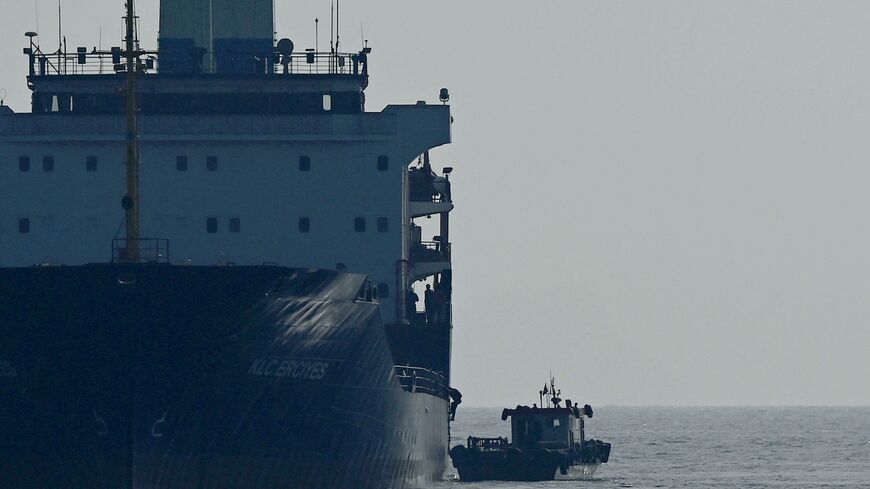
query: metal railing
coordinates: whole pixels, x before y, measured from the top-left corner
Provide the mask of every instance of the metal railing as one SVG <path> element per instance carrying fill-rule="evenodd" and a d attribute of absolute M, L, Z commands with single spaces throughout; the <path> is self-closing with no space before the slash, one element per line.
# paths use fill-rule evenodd
<path fill-rule="evenodd" d="M 495 450 L 507 448 L 510 446 L 507 438 L 501 437 L 490 438 L 469 436 L 467 439 L 467 447 L 471 449 L 488 450 Z"/>
<path fill-rule="evenodd" d="M 406 391 L 414 393 L 424 393 L 439 397 L 446 399 L 449 397 L 449 389 L 442 374 L 425 368 L 403 365 L 395 367 L 396 374 L 402 388 Z"/>
<path fill-rule="evenodd" d="M 30 55 L 30 76 L 62 75 L 92 75 L 122 73 L 126 72 L 125 58 L 118 47 L 108 51 L 103 51 L 94 50 L 88 51 L 81 48 L 75 53 L 62 52 L 44 53 L 36 47 L 25 48 L 25 54 Z M 156 51 L 140 51 L 141 55 L 139 69 L 143 73 L 154 72 L 158 71 L 158 60 Z"/>
<path fill-rule="evenodd" d="M 30 58 L 30 76 L 115 74 L 126 72 L 124 52 L 117 48 L 102 50 L 78 48 L 76 52 L 57 51 L 52 53 L 43 53 L 36 44 L 23 50 Z M 269 59 L 263 60 L 260 54 L 248 56 L 253 66 L 261 66 L 261 74 L 298 74 L 367 75 L 367 53 L 336 53 L 307 51 L 288 55 L 275 54 Z M 158 51 L 140 50 L 139 70 L 143 73 L 159 73 Z M 204 58 L 209 57 L 212 65 L 216 64 L 213 54 L 207 54 Z M 240 58 L 245 59 L 247 55 L 241 53 Z"/>
<path fill-rule="evenodd" d="M 409 251 L 410 258 L 416 262 L 424 263 L 441 262 L 445 262 L 450 261 L 450 243 L 444 243 L 436 241 L 420 241 L 422 242 L 413 243 Z"/>
<path fill-rule="evenodd" d="M 294 53 L 288 56 L 280 55 L 275 56 L 273 69 L 275 74 L 316 74 L 367 75 L 367 55 L 361 52 L 356 54 L 344 53 L 314 52 L 313 50 L 300 53 Z"/>
<path fill-rule="evenodd" d="M 170 263 L 169 248 L 169 240 L 160 238 L 143 238 L 135 240 L 138 245 L 138 257 L 131 257 L 127 239 L 112 239 L 112 263 Z"/>
<path fill-rule="evenodd" d="M 423 202 L 446 203 L 452 202 L 450 194 L 450 185 L 449 180 L 418 168 L 409 170 L 409 199 L 413 202 Z"/>

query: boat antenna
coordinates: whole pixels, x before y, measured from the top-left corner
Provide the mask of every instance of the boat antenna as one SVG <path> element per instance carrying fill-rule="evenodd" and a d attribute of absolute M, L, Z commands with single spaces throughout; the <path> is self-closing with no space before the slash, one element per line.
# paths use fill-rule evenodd
<path fill-rule="evenodd" d="M 335 47 L 336 51 L 340 51 L 340 0 L 336 0 L 336 40 Z"/>
<path fill-rule="evenodd" d="M 319 52 L 319 18 L 316 17 L 314 21 L 315 23 L 315 52 Z"/>
<path fill-rule="evenodd" d="M 330 57 L 329 70 L 331 74 L 334 70 L 335 56 L 334 35 L 334 31 L 335 17 L 334 12 L 335 4 L 334 6 L 334 0 L 331 2 L 330 19 Z"/>
<path fill-rule="evenodd" d="M 62 46 L 63 39 L 62 41 L 62 19 L 61 0 L 58 0 L 58 62 L 57 71 L 60 75 L 61 58 Z"/>
<path fill-rule="evenodd" d="M 125 47 L 126 51 L 126 164 L 126 193 L 122 200 L 122 206 L 126 213 L 126 259 L 130 262 L 137 262 L 139 258 L 139 181 L 139 153 L 136 91 L 139 53 L 134 39 L 135 35 L 135 16 L 134 0 L 126 0 L 126 15 L 125 19 L 126 29 Z"/>
<path fill-rule="evenodd" d="M 36 32 L 39 32 L 39 15 L 38 0 L 34 0 L 34 4 L 36 19 Z"/>

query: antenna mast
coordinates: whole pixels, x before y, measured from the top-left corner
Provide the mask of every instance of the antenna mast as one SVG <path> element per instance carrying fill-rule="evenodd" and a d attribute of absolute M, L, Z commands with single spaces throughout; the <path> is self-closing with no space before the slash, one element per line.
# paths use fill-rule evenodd
<path fill-rule="evenodd" d="M 126 0 L 126 15 L 125 19 L 126 31 L 125 45 L 126 51 L 126 185 L 126 193 L 122 201 L 122 205 L 126 213 L 126 261 L 131 262 L 138 262 L 140 253 L 139 244 L 139 152 L 137 114 L 137 99 L 136 95 L 139 51 L 135 37 L 135 17 L 134 0 Z"/>
<path fill-rule="evenodd" d="M 58 0 L 58 57 L 57 74 L 61 74 L 62 53 L 63 49 L 62 48 L 63 44 L 62 35 L 62 19 L 61 0 Z"/>

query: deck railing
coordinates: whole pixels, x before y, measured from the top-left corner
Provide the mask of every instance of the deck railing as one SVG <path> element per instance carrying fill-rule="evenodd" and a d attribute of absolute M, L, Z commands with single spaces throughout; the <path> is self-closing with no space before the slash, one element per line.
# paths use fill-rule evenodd
<path fill-rule="evenodd" d="M 425 393 L 445 399 L 449 397 L 449 389 L 446 383 L 444 376 L 438 372 L 423 368 L 404 365 L 400 365 L 395 367 L 397 377 L 403 389 L 409 392 L 416 393 Z"/>
<path fill-rule="evenodd" d="M 450 261 L 450 243 L 444 243 L 437 241 L 421 241 L 412 245 L 409 251 L 411 259 L 417 262 L 423 263 L 442 262 L 446 262 Z"/>
<path fill-rule="evenodd" d="M 34 45 L 23 50 L 30 58 L 30 76 L 115 74 L 126 72 L 126 60 L 122 51 L 117 47 L 110 50 L 79 48 L 74 52 L 57 51 L 52 53 L 43 53 L 38 46 Z M 285 55 L 276 54 L 264 60 L 259 56 L 250 55 L 251 66 L 260 66 L 260 74 L 284 74 L 305 75 L 309 74 L 356 75 L 367 75 L 367 53 L 336 53 L 307 51 Z M 140 50 L 139 70 L 143 73 L 159 73 L 158 51 Z M 191 71 L 204 72 L 209 64 L 215 64 L 206 54 L 201 65 Z"/>
<path fill-rule="evenodd" d="M 137 256 L 132 256 L 129 248 L 127 239 L 112 239 L 112 263 L 170 263 L 169 250 L 169 240 L 160 238 L 142 238 L 136 240 L 138 247 Z"/>

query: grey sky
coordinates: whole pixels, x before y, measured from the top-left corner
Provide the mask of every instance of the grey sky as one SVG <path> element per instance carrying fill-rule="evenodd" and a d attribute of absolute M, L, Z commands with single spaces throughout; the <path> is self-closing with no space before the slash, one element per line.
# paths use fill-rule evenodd
<path fill-rule="evenodd" d="M 454 116 L 454 145 L 433 153 L 437 165 L 453 165 L 457 210 L 452 217 L 455 267 L 455 381 L 468 405 L 500 406 L 532 401 L 551 369 L 571 398 L 598 404 L 870 404 L 870 233 L 868 229 L 870 164 L 870 4 L 854 1 L 672 1 L 636 2 L 343 0 L 341 37 L 347 50 L 359 49 L 361 23 L 373 49 L 368 109 L 420 100 L 436 101 L 439 87 L 450 87 Z M 15 110 L 26 110 L 24 30 L 36 28 L 33 0 L 0 0 L 0 85 Z M 118 43 L 123 0 L 66 0 L 64 21 L 69 47 L 96 45 L 101 24 L 105 46 Z M 321 47 L 328 41 L 329 0 L 278 1 L 278 33 L 292 37 L 300 48 L 314 45 L 314 16 L 321 17 Z M 144 45 L 156 46 L 157 0 L 139 0 Z M 39 0 L 43 45 L 56 44 L 56 2 Z"/>

